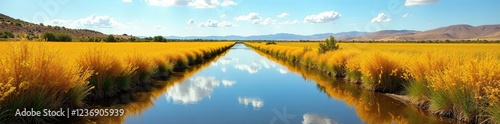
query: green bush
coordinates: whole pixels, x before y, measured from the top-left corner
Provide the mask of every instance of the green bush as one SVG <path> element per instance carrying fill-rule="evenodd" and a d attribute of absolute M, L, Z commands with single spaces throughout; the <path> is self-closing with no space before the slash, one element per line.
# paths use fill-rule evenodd
<path fill-rule="evenodd" d="M 112 35 L 109 35 L 107 36 L 105 41 L 108 42 L 116 42 L 116 38 Z"/>
<path fill-rule="evenodd" d="M 165 38 L 162 36 L 155 36 L 154 38 L 153 36 L 153 41 L 156 42 L 166 42 L 166 38 Z"/>
<path fill-rule="evenodd" d="M 330 36 L 324 43 L 320 43 L 319 45 L 319 49 L 318 52 L 320 53 L 324 53 L 328 51 L 335 50 L 339 49 L 339 47 L 336 43 L 336 41 L 334 37 L 332 36 Z"/>

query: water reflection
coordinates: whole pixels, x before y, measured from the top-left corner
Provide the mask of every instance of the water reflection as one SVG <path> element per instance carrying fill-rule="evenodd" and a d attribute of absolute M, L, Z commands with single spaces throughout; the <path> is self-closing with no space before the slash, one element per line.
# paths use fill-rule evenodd
<path fill-rule="evenodd" d="M 273 57 L 261 52 L 256 51 L 261 55 L 280 64 L 285 66 L 289 71 L 303 76 L 303 78 L 317 84 L 317 89 L 325 93 L 330 97 L 334 99 L 344 101 L 349 106 L 354 108 L 359 118 L 365 123 L 454 123 L 450 120 L 447 120 L 436 117 L 424 112 L 420 112 L 416 107 L 407 105 L 382 94 L 362 89 L 358 85 L 344 82 L 342 79 L 337 79 L 326 76 L 317 71 L 313 71 L 304 66 L 300 66 L 294 63 L 273 58 Z"/>
<path fill-rule="evenodd" d="M 288 71 L 282 68 L 277 69 L 278 72 L 280 72 L 280 74 L 287 74 L 288 72 Z"/>
<path fill-rule="evenodd" d="M 257 73 L 261 68 L 260 66 L 254 65 L 240 64 L 238 64 L 234 66 L 234 68 L 239 70 L 246 71 L 251 74 Z"/>
<path fill-rule="evenodd" d="M 303 120 L 302 124 L 338 124 L 338 123 L 331 119 L 325 116 L 313 113 L 307 113 L 303 115 Z"/>
<path fill-rule="evenodd" d="M 253 97 L 238 97 L 238 101 L 240 105 L 241 104 L 245 105 L 245 107 L 249 105 L 250 105 L 255 109 L 253 110 L 258 110 L 264 106 L 264 102 L 261 98 Z"/>
<path fill-rule="evenodd" d="M 78 118 L 71 118 L 70 120 L 66 120 L 65 122 L 72 123 L 81 123 L 86 124 L 84 123 L 111 124 L 120 124 L 124 122 L 126 118 L 133 116 L 138 116 L 140 119 L 146 111 L 151 108 L 154 107 L 154 103 L 160 96 L 164 95 L 166 90 L 189 77 L 197 73 L 203 69 L 211 65 L 211 62 L 206 62 L 199 65 L 193 66 L 189 68 L 184 72 L 175 74 L 167 81 L 157 81 L 152 91 L 148 92 L 134 92 L 121 95 L 120 97 L 108 99 L 108 100 L 113 101 L 131 101 L 127 104 L 118 104 L 118 102 L 114 102 L 111 106 L 105 105 L 107 106 L 97 105 L 93 106 L 92 109 L 124 109 L 126 113 L 122 116 L 84 117 Z M 212 61 L 218 60 L 222 56 L 224 56 L 228 51 L 212 59 Z M 226 84 L 234 85 L 236 83 L 227 83 L 232 81 L 225 80 Z"/>
<path fill-rule="evenodd" d="M 196 76 L 191 78 L 190 78 L 182 83 L 177 83 L 173 86 L 168 89 L 166 94 L 165 95 L 167 99 L 167 101 L 171 101 L 171 99 L 174 103 L 187 104 L 192 104 L 196 103 L 204 98 L 208 96 L 210 99 L 210 94 L 212 94 L 214 90 L 214 88 L 218 87 L 222 84 L 224 87 L 228 87 L 233 85 L 236 84 L 236 81 L 224 80 L 221 81 L 216 79 L 215 77 L 207 76 Z"/>

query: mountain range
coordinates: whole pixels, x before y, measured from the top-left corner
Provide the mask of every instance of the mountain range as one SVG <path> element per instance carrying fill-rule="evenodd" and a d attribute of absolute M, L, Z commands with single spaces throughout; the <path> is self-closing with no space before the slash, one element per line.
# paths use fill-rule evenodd
<path fill-rule="evenodd" d="M 184 37 L 174 36 L 164 36 L 169 39 L 204 39 L 227 40 L 323 40 L 330 36 L 334 36 L 337 40 L 350 41 L 410 41 L 433 40 L 500 40 L 500 24 L 475 26 L 461 24 L 459 25 L 453 25 L 425 31 L 407 30 L 385 30 L 374 32 L 369 32 L 355 31 L 335 33 L 327 33 L 308 35 L 304 35 L 285 33 L 281 33 L 265 35 L 240 36 L 236 35 L 220 36 L 188 36 Z M 9 31 L 15 34 L 26 34 L 29 36 L 37 36 L 44 32 L 66 33 L 74 37 L 104 37 L 106 34 L 96 31 L 85 29 L 73 29 L 62 27 L 31 23 L 19 19 L 15 19 L 6 15 L 0 13 L 0 32 Z M 114 35 L 118 37 L 122 35 Z"/>
<path fill-rule="evenodd" d="M 407 30 L 385 30 L 374 32 L 363 32 L 357 31 L 334 33 L 328 33 L 309 35 L 303 35 L 284 33 L 265 35 L 239 36 L 235 35 L 223 36 L 201 36 L 203 37 L 195 36 L 182 37 L 174 36 L 166 36 L 167 38 L 176 39 L 214 39 L 221 40 L 225 39 L 238 40 L 323 40 L 331 35 L 335 37 L 337 40 L 352 41 L 410 41 L 433 40 L 500 40 L 500 24 L 494 25 L 483 25 L 474 27 L 470 25 L 461 24 L 459 25 L 453 25 L 434 29 L 425 31 Z"/>
<path fill-rule="evenodd" d="M 425 31 L 403 30 L 385 30 L 371 33 L 364 35 L 348 38 L 343 40 L 365 41 L 370 40 L 379 41 L 383 40 L 384 41 L 396 41 L 394 40 L 403 41 L 408 41 L 431 40 L 500 40 L 500 24 L 494 25 L 483 25 L 474 27 L 474 26 L 462 24 L 460 25 L 453 25 Z"/>
<path fill-rule="evenodd" d="M 185 37 L 173 36 L 165 36 L 166 38 L 173 39 L 209 39 L 222 40 L 226 39 L 237 40 L 306 40 L 319 39 L 323 39 L 328 37 L 332 35 L 333 36 L 338 39 L 355 37 L 358 36 L 364 35 L 369 33 L 370 32 L 366 32 L 350 31 L 352 32 L 331 33 L 326 33 L 310 35 L 302 35 L 286 33 L 281 33 L 266 35 L 262 35 L 242 36 L 235 35 L 223 36 L 189 36 Z"/>

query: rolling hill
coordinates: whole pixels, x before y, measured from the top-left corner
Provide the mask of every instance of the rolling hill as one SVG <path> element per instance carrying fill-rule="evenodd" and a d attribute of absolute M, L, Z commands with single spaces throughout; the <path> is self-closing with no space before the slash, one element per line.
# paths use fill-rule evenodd
<path fill-rule="evenodd" d="M 460 24 L 462 25 L 455 25 L 424 31 L 421 32 L 417 31 L 404 30 L 396 31 L 380 31 L 348 39 L 349 40 L 359 41 L 364 40 L 372 40 L 377 41 L 382 40 L 386 41 L 399 40 L 406 40 L 410 41 L 423 40 L 500 40 L 500 25 L 484 25 L 475 27 L 470 25 Z"/>
<path fill-rule="evenodd" d="M 30 37 L 35 37 L 43 33 L 44 32 L 65 33 L 70 35 L 74 37 L 102 37 L 106 35 L 100 32 L 86 29 L 71 29 L 63 27 L 46 25 L 40 24 L 36 24 L 24 21 L 19 19 L 15 19 L 6 15 L 2 14 L 0 14 L 0 32 L 8 31 L 11 32 L 16 35 L 25 34 L 26 34 Z"/>

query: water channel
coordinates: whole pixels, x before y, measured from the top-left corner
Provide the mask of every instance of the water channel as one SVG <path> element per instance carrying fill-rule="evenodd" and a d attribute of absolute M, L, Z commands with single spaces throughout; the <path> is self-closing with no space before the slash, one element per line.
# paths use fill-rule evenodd
<path fill-rule="evenodd" d="M 232 49 L 210 62 L 183 73 L 169 81 L 159 88 L 155 88 L 152 92 L 135 94 L 134 101 L 129 104 L 117 104 L 111 108 L 124 108 L 128 114 L 122 117 L 93 118 L 89 120 L 105 123 L 119 123 L 142 124 L 153 123 L 198 124 L 207 123 L 220 124 L 224 123 L 253 124 L 278 124 L 289 123 L 293 124 L 306 123 L 321 123 L 326 124 L 343 123 L 347 124 L 368 123 L 453 123 L 427 114 L 414 107 L 404 104 L 385 95 L 361 89 L 356 84 L 346 83 L 341 80 L 329 77 L 303 67 L 272 58 L 241 44 L 236 44 Z"/>

